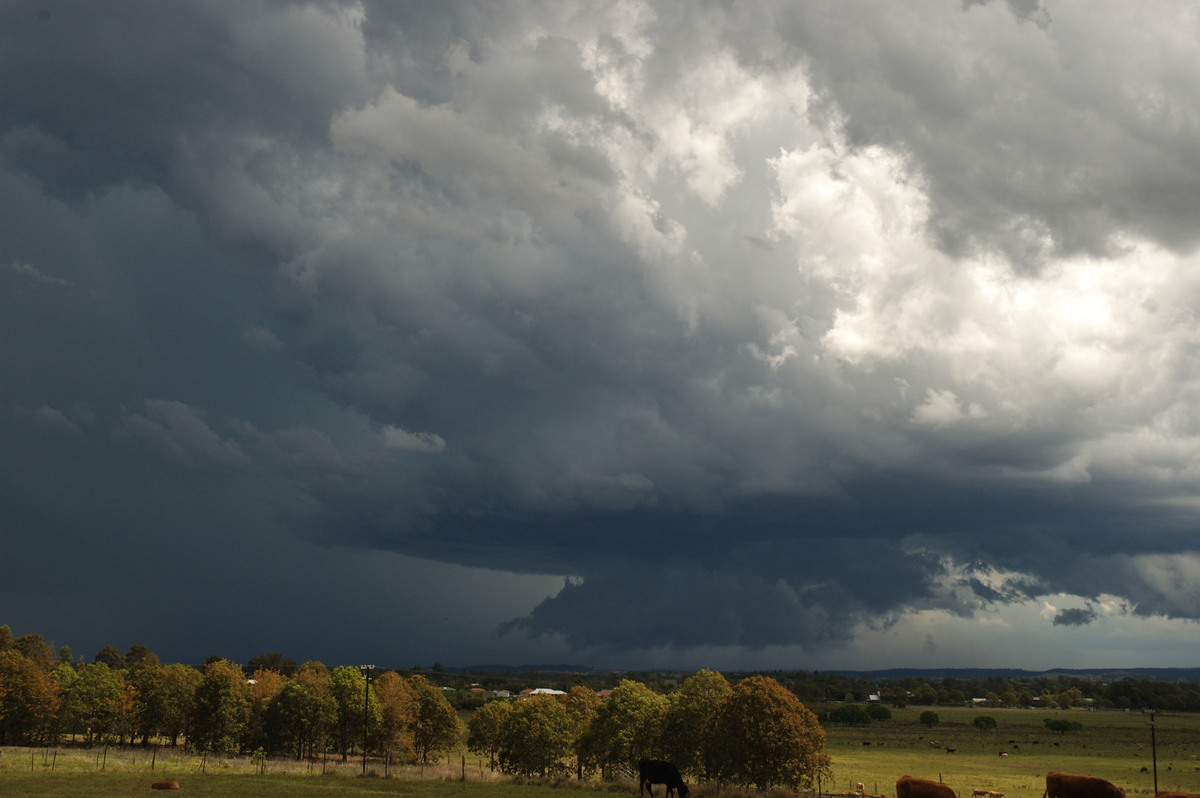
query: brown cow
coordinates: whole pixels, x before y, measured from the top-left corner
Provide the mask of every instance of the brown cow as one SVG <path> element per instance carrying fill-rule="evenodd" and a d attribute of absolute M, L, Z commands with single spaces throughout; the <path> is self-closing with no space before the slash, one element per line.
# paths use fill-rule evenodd
<path fill-rule="evenodd" d="M 1042 798 L 1124 798 L 1124 791 L 1102 778 L 1056 772 L 1049 772 L 1046 777 L 1046 789 Z"/>
<path fill-rule="evenodd" d="M 944 783 L 908 776 L 902 776 L 896 783 L 896 798 L 957 798 L 953 790 Z"/>

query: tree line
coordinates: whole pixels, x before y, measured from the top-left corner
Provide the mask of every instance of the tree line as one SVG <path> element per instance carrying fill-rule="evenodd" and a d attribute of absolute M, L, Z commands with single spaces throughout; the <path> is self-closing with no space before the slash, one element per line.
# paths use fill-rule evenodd
<path fill-rule="evenodd" d="M 824 751 L 825 732 L 814 713 L 807 709 L 791 691 L 769 676 L 750 676 L 732 686 L 722 674 L 705 669 L 684 680 L 678 689 L 664 696 L 640 682 L 624 679 L 603 699 L 587 687 L 575 686 L 562 696 L 540 695 L 513 701 L 490 701 L 475 711 L 469 722 L 468 748 L 488 758 L 493 767 L 514 775 L 555 776 L 632 771 L 641 758 L 667 759 L 693 778 L 765 789 L 775 786 L 809 790 L 829 774 L 830 759 Z"/>
<path fill-rule="evenodd" d="M 666 695 L 632 679 L 624 679 L 603 699 L 593 688 L 575 684 L 565 693 L 489 700 L 476 707 L 465 727 L 443 688 L 420 674 L 387 670 L 373 676 L 349 665 L 330 668 L 316 661 L 298 665 L 277 655 L 264 655 L 243 666 L 214 656 L 205 666 L 165 665 L 145 646 L 134 646 L 125 654 L 107 646 L 90 663 L 75 659 L 67 646 L 56 651 L 36 634 L 14 638 L 7 626 L 0 626 L 0 745 L 127 744 L 184 746 L 197 752 L 266 754 L 301 758 L 366 753 L 400 762 L 430 761 L 460 746 L 465 731 L 468 748 L 486 757 L 492 767 L 513 775 L 580 777 L 632 772 L 641 758 L 669 759 L 690 777 L 764 789 L 776 785 L 809 789 L 830 772 L 820 720 L 789 690 L 770 676 L 750 676 L 732 685 L 721 673 L 700 670 Z"/>
<path fill-rule="evenodd" d="M 310 662 L 284 673 L 270 667 L 255 667 L 249 676 L 241 665 L 216 657 L 200 668 L 181 664 L 164 665 L 152 651 L 136 645 L 123 657 L 109 646 L 90 663 L 74 660 L 66 646 L 56 654 L 37 634 L 13 638 L 8 626 L 0 626 L 0 745 L 111 744 L 182 744 L 197 752 L 230 753 L 259 751 L 302 758 L 334 753 L 345 759 L 367 743 L 369 752 L 399 761 L 428 761 L 459 745 L 464 726 L 443 690 L 419 675 L 405 676 L 386 670 L 371 681 L 358 668 Z"/>

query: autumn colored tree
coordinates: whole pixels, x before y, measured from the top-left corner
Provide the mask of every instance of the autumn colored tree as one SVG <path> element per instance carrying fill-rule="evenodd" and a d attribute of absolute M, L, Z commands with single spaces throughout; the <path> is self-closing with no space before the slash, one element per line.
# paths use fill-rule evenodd
<path fill-rule="evenodd" d="M 415 718 L 415 704 L 416 698 L 414 689 L 408 681 L 394 671 L 385 671 L 375 680 L 373 688 L 380 707 L 380 722 L 377 744 L 379 748 L 390 756 L 405 761 L 415 760 L 412 729 Z"/>
<path fill-rule="evenodd" d="M 270 701 L 284 685 L 285 679 L 278 671 L 262 668 L 254 670 L 249 682 L 250 716 L 246 733 L 246 747 L 252 751 L 260 747 L 266 748 L 265 713 Z"/>
<path fill-rule="evenodd" d="M 488 757 L 490 769 L 495 770 L 497 763 L 497 758 L 503 742 L 504 721 L 512 711 L 514 705 L 506 700 L 495 700 L 483 704 L 473 712 L 468 723 L 468 733 L 467 746 L 470 751 Z"/>
<path fill-rule="evenodd" d="M 250 698 L 245 676 L 240 666 L 227 660 L 217 660 L 205 666 L 201 681 L 196 691 L 191 724 L 190 744 L 199 751 L 232 753 L 239 751 L 250 713 Z"/>
<path fill-rule="evenodd" d="M 0 745 L 34 745 L 49 742 L 58 703 L 57 685 L 48 672 L 37 663 L 24 656 L 14 646 L 0 652 Z"/>
<path fill-rule="evenodd" d="M 563 702 L 554 696 L 542 695 L 519 699 L 504 718 L 501 727 L 498 757 L 500 769 L 508 774 L 546 777 L 568 773 L 566 759 L 571 753 L 574 731 L 572 722 Z"/>
<path fill-rule="evenodd" d="M 580 750 L 589 765 L 602 767 L 617 765 L 632 767 L 643 757 L 659 757 L 662 727 L 667 707 L 667 698 L 652 691 L 642 683 L 631 680 L 622 680 L 602 703 L 595 718 L 580 741 Z"/>
<path fill-rule="evenodd" d="M 714 763 L 717 776 L 721 781 L 765 790 L 773 786 L 783 786 L 794 790 L 811 788 L 819 776 L 829 776 L 830 758 L 824 751 L 825 733 L 814 714 L 805 707 L 796 696 L 775 680 L 764 676 L 754 676 L 739 682 L 716 708 L 710 729 L 711 750 L 716 754 Z"/>
<path fill-rule="evenodd" d="M 571 687 L 566 696 L 562 700 L 572 725 L 572 750 L 575 760 L 576 778 L 582 780 L 584 768 L 584 758 L 581 752 L 581 742 L 585 734 L 598 714 L 601 700 L 594 690 L 581 685 L 576 685 Z"/>
<path fill-rule="evenodd" d="M 429 762 L 431 755 L 439 751 L 448 751 L 458 745 L 462 731 L 462 725 L 455 710 L 439 687 L 431 684 L 421 675 L 413 675 L 410 679 L 415 695 L 413 724 L 412 728 L 414 748 L 421 762 Z"/>
<path fill-rule="evenodd" d="M 701 670 L 684 681 L 679 690 L 669 696 L 663 727 L 663 756 L 678 766 L 681 771 L 709 779 L 714 773 L 712 758 L 714 754 L 706 744 L 709 726 L 719 704 L 733 691 L 723 674 L 708 670 Z"/>

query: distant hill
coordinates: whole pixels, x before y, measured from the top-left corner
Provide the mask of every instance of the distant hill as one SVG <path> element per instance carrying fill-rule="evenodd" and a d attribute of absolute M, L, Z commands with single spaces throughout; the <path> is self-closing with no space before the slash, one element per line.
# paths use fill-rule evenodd
<path fill-rule="evenodd" d="M 882 681 L 915 678 L 936 680 L 948 677 L 962 680 L 995 678 L 1029 680 L 1041 677 L 1055 678 L 1062 676 L 1096 680 L 1107 683 L 1125 678 L 1129 678 L 1168 683 L 1200 683 L 1200 668 L 1097 668 L 1081 669 L 1059 668 L 1043 671 L 1009 668 L 897 668 L 873 670 L 826 670 L 821 672 L 846 676 L 865 677 Z M 537 664 L 516 666 L 501 664 L 486 664 L 457 668 L 445 668 L 449 671 L 483 673 L 515 673 L 536 672 L 544 674 L 560 673 L 593 674 L 613 673 L 612 669 L 599 669 L 579 664 Z"/>
<path fill-rule="evenodd" d="M 593 673 L 608 672 L 588 666 L 564 664 L 542 664 L 514 666 L 499 664 L 487 664 L 456 668 L 445 668 L 449 670 L 459 672 L 496 673 L 523 673 L 527 672 L 550 673 Z"/>
<path fill-rule="evenodd" d="M 1194 668 L 1103 668 L 1079 669 L 1057 668 L 1045 671 L 1035 671 L 1019 669 L 954 668 L 914 669 L 899 668 L 867 671 L 833 670 L 827 672 L 841 675 L 862 676 L 884 680 L 915 678 L 934 680 L 948 677 L 965 680 L 972 679 L 1001 678 L 1027 680 L 1042 677 L 1052 677 L 1066 676 L 1110 682 L 1125 678 L 1141 679 L 1169 683 L 1181 682 L 1200 683 L 1200 667 Z"/>

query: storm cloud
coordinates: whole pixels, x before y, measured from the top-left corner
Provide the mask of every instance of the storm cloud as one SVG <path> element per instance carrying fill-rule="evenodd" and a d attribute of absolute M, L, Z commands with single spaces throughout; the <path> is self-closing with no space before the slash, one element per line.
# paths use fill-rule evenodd
<path fill-rule="evenodd" d="M 5 560 L 21 575 L 0 588 L 0 622 L 70 642 L 123 635 L 193 657 L 227 645 L 242 657 L 289 646 L 289 655 L 477 660 L 572 655 L 615 663 L 778 662 L 901 636 L 926 639 L 925 618 L 944 619 L 943 657 L 962 621 L 1096 628 L 1133 617 L 1187 625 L 1200 618 L 1198 236 L 1200 229 L 1200 71 L 1195 17 L 1174 4 L 777 2 L 316 3 L 246 2 L 0 3 L 0 434 L 0 516 Z M 245 606 L 304 606 L 314 627 L 239 619 Z M 213 616 L 186 637 L 169 620 L 200 607 Z M 1088 606 L 1037 615 L 1041 601 Z M 364 600 L 387 619 L 353 620 Z"/>

